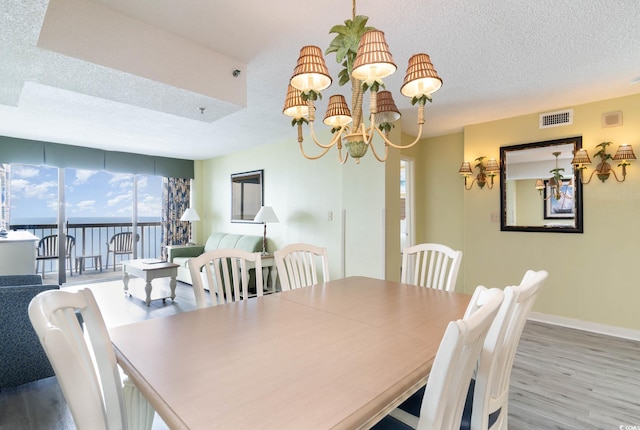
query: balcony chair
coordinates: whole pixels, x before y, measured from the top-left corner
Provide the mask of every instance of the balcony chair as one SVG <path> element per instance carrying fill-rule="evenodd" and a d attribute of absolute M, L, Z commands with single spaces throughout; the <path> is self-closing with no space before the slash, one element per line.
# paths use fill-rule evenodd
<path fill-rule="evenodd" d="M 503 300 L 503 291 L 496 288 L 489 290 L 477 289 L 472 298 L 468 309 L 474 310 L 462 319 L 450 322 L 445 332 L 435 357 L 420 408 L 420 417 L 410 416 L 410 425 L 404 422 L 404 416 L 396 417 L 397 409 L 393 411 L 372 428 L 376 430 L 407 429 L 416 428 L 422 430 L 459 429 L 464 406 L 471 379 L 482 350 L 483 344 Z"/>
<path fill-rule="evenodd" d="M 113 254 L 113 270 L 116 271 L 116 255 L 133 255 L 134 245 L 132 232 L 121 232 L 113 235 L 107 244 L 107 255 L 105 268 L 108 268 L 109 262 L 109 254 Z M 135 242 L 137 243 L 140 239 L 139 234 L 136 234 Z"/>
<path fill-rule="evenodd" d="M 249 269 L 255 267 L 256 284 L 256 296 L 263 296 L 263 282 L 261 256 L 259 252 L 249 252 L 237 249 L 220 249 L 206 252 L 194 258 L 190 258 L 188 262 L 197 308 L 202 308 L 215 305 L 230 303 L 249 298 Z M 211 305 L 207 301 L 205 289 L 209 289 Z"/>
<path fill-rule="evenodd" d="M 322 282 L 329 282 L 328 256 L 326 248 L 303 243 L 294 243 L 286 246 L 279 250 L 274 252 L 274 257 L 281 285 L 281 290 L 286 291 L 292 289 L 310 286 L 318 283 L 317 268 L 316 260 L 318 260 L 322 268 Z"/>
<path fill-rule="evenodd" d="M 41 260 L 42 262 L 42 277 L 44 277 L 45 271 L 45 260 L 58 259 L 58 235 L 51 235 L 41 238 L 38 244 L 36 260 L 36 274 Z M 75 237 L 66 234 L 65 255 L 65 260 L 68 260 L 68 268 L 71 277 L 73 275 L 72 260 L 72 253 L 75 246 Z"/>
<path fill-rule="evenodd" d="M 403 249 L 401 282 L 437 289 L 448 291 L 454 291 L 462 257 L 462 251 L 457 251 L 445 245 L 432 243 L 423 243 Z"/>
<path fill-rule="evenodd" d="M 155 412 L 134 385 L 126 377 L 123 389 L 115 354 L 103 319 L 91 290 L 85 289 L 75 292 L 52 290 L 43 292 L 34 297 L 29 305 L 29 318 L 52 365 L 74 421 L 78 429 L 151 429 Z M 82 327 L 76 315 L 76 311 L 80 311 L 88 337 L 85 337 Z"/>

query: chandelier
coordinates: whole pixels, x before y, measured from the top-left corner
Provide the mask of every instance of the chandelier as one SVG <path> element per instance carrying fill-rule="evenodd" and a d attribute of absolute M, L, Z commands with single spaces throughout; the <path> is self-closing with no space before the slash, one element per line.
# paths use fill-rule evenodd
<path fill-rule="evenodd" d="M 543 191 L 548 188 L 549 192 L 547 196 L 542 198 L 544 200 L 548 200 L 552 198 L 557 201 L 565 198 L 570 200 L 574 199 L 571 193 L 566 192 L 566 188 L 572 186 L 572 180 L 565 181 L 563 176 L 564 168 L 559 167 L 558 162 L 558 158 L 562 153 L 557 151 L 552 153 L 555 158 L 555 167 L 548 172 L 553 174 L 546 182 L 541 179 L 536 179 L 535 187 L 539 192 L 542 197 Z"/>
<path fill-rule="evenodd" d="M 409 59 L 407 71 L 400 92 L 418 106 L 418 135 L 412 143 L 405 145 L 395 144 L 388 139 L 393 123 L 402 117 L 390 92 L 382 90 L 384 86 L 383 79 L 394 73 L 397 69 L 382 32 L 366 25 L 369 17 L 356 15 L 356 6 L 353 0 L 352 19 L 331 28 L 330 33 L 337 34 L 324 54 L 335 53 L 336 60 L 343 67 L 338 76 L 340 85 L 351 83 L 351 110 L 342 95 L 331 95 L 323 122 L 331 128 L 332 138 L 328 143 L 320 143 L 314 130 L 315 114 L 315 101 L 322 96 L 321 92 L 330 86 L 332 81 L 320 48 L 316 46 L 303 46 L 288 87 L 283 113 L 292 118 L 292 126 L 297 126 L 300 151 L 305 158 L 312 160 L 322 158 L 332 147 L 337 146 L 339 162 L 345 163 L 350 156 L 358 163 L 370 147 L 375 158 L 382 163 L 387 159 L 389 146 L 399 149 L 410 148 L 420 140 L 424 121 L 424 108 L 426 101 L 432 102 L 432 94 L 440 88 L 442 83 L 427 54 L 422 53 L 414 55 Z M 314 143 L 321 149 L 318 155 L 307 155 L 303 149 L 303 123 L 308 124 L 310 134 Z M 366 91 L 370 91 L 369 126 L 363 121 L 363 96 Z M 372 143 L 375 133 L 384 141 L 384 154 L 379 154 Z M 347 153 L 342 152 L 343 143 Z"/>

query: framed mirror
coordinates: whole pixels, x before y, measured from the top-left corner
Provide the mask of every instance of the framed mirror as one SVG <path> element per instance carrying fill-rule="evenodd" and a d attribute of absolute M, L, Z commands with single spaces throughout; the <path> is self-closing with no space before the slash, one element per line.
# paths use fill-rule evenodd
<path fill-rule="evenodd" d="M 574 152 L 582 147 L 582 137 L 569 138 L 500 147 L 501 170 L 500 177 L 501 203 L 501 231 L 559 232 L 557 233 L 583 233 L 583 217 L 582 184 L 577 173 L 571 163 Z"/>
<path fill-rule="evenodd" d="M 238 222 L 253 223 L 255 217 L 263 204 L 263 169 L 254 171 L 231 174 L 231 222 Z"/>

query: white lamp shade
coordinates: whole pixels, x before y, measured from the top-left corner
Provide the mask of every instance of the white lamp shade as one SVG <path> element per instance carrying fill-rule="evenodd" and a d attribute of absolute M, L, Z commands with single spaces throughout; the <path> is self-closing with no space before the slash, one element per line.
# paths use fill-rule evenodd
<path fill-rule="evenodd" d="M 180 219 L 180 221 L 191 222 L 196 221 L 200 221 L 200 218 L 196 210 L 192 208 L 187 208 Z"/>
<path fill-rule="evenodd" d="M 278 223 L 279 221 L 272 207 L 266 206 L 262 206 L 254 219 L 255 222 L 268 223 Z"/>

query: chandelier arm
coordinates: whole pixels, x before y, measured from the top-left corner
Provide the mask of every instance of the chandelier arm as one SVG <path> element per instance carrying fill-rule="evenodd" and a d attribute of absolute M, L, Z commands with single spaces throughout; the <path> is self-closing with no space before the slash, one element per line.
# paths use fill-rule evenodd
<path fill-rule="evenodd" d="M 623 175 L 623 179 L 621 181 L 618 177 L 615 171 L 616 170 L 611 169 L 611 174 L 612 172 L 617 182 L 622 182 L 626 179 L 626 175 Z"/>
<path fill-rule="evenodd" d="M 464 176 L 464 184 L 465 190 L 471 190 L 473 186 L 476 181 L 476 178 L 474 178 L 471 182 L 467 188 L 467 176 Z"/>
<path fill-rule="evenodd" d="M 406 149 L 410 148 L 416 144 L 417 144 L 421 137 L 423 126 L 421 123 L 418 127 L 419 127 L 418 134 L 415 140 L 411 143 L 407 145 L 399 145 L 395 144 L 388 139 L 378 128 L 375 128 L 375 130 L 381 137 L 385 142 L 388 145 L 394 148 L 399 149 Z"/>
<path fill-rule="evenodd" d="M 596 170 L 595 170 L 589 175 L 589 179 L 585 182 L 583 179 L 583 176 L 581 176 L 581 183 L 584 184 L 588 184 L 590 183 L 593 176 L 596 172 Z"/>
<path fill-rule="evenodd" d="M 322 157 L 328 152 L 331 147 L 325 147 L 319 155 L 315 156 L 310 156 L 305 153 L 304 150 L 302 142 L 303 141 L 299 141 L 299 144 L 300 150 L 303 156 L 307 159 L 312 160 L 316 160 Z"/>
<path fill-rule="evenodd" d="M 341 164 L 345 164 L 349 157 L 349 155 L 348 151 L 347 151 L 343 160 L 342 155 L 342 146 L 340 145 L 338 145 L 338 159 Z"/>
<path fill-rule="evenodd" d="M 373 144 L 373 140 L 369 145 L 375 158 L 380 162 L 385 162 L 388 156 L 388 149 L 389 147 L 386 143 L 384 146 L 385 148 L 384 155 L 381 159 L 378 155 Z M 375 130 L 379 132 L 378 128 Z M 373 133 L 370 134 L 373 135 Z"/>
<path fill-rule="evenodd" d="M 329 144 L 324 144 L 320 143 L 315 134 L 313 123 L 314 125 L 314 121 L 309 121 L 309 127 L 311 136 L 315 144 L 321 148 L 328 149 L 334 146 L 339 140 L 342 134 L 345 129 L 345 126 L 341 126 L 338 131 L 335 132 Z"/>

